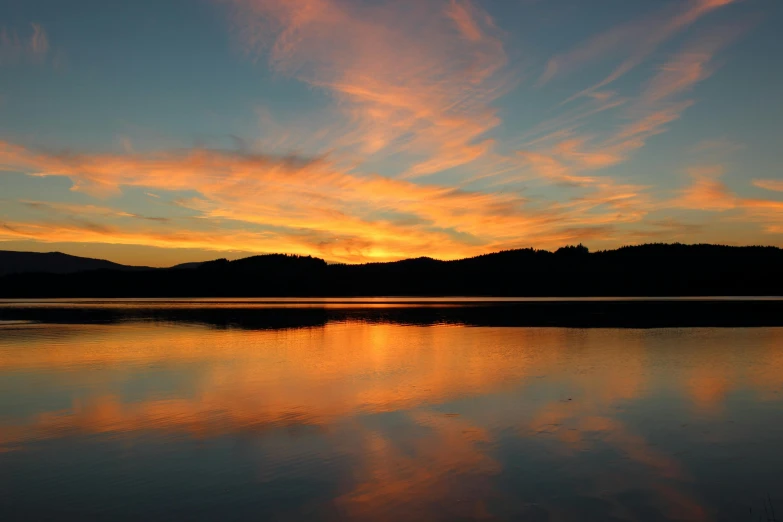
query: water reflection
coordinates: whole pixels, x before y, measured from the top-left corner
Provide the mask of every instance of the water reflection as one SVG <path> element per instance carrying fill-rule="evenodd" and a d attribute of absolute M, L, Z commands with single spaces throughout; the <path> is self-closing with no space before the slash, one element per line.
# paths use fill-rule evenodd
<path fill-rule="evenodd" d="M 109 324 L 7 324 L 0 327 L 0 513 L 35 520 L 57 513 L 57 519 L 168 520 L 334 519 L 379 520 L 745 520 L 768 491 L 783 510 L 783 450 L 778 443 L 783 432 L 783 328 L 650 330 L 418 326 L 346 320 L 307 328 L 261 330 L 210 327 L 197 324 L 122 321 Z"/>

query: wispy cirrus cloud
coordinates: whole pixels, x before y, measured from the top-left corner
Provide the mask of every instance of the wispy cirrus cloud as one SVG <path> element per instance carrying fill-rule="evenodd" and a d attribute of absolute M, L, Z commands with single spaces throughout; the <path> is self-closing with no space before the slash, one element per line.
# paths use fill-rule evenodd
<path fill-rule="evenodd" d="M 693 38 L 662 63 L 635 96 L 620 97 L 617 93 L 605 91 L 591 91 L 585 101 L 535 128 L 520 154 L 536 174 L 557 184 L 586 185 L 611 182 L 607 178 L 596 174 L 600 170 L 617 165 L 629 160 L 634 152 L 644 147 L 649 139 L 666 131 L 695 101 L 685 97 L 697 85 L 711 76 L 715 69 L 714 58 L 719 51 L 738 37 L 746 28 L 742 24 L 712 31 Z M 608 112 L 613 118 L 613 125 L 603 132 L 585 131 L 594 117 Z"/>
<path fill-rule="evenodd" d="M 625 56 L 609 75 L 596 84 L 570 97 L 567 101 L 586 96 L 606 87 L 638 66 L 668 40 L 694 23 L 715 9 L 732 4 L 736 0 L 686 0 L 675 5 L 627 23 L 614 27 L 579 44 L 572 50 L 552 58 L 548 63 L 545 72 L 539 79 L 539 85 L 543 85 L 558 75 L 568 74 L 578 69 L 613 56 Z"/>
<path fill-rule="evenodd" d="M 120 210 L 106 206 L 87 204 L 73 204 L 54 202 L 31 200 L 18 200 L 18 203 L 32 209 L 43 211 L 59 217 L 66 215 L 75 216 L 89 216 L 93 218 L 130 218 L 165 223 L 170 222 L 169 218 L 158 216 L 149 216 Z"/>
<path fill-rule="evenodd" d="M 330 137 L 332 149 L 375 155 L 405 154 L 408 158 L 408 167 L 400 174 L 406 177 L 426 176 L 476 161 L 490 154 L 493 142 L 485 135 L 500 124 L 501 120 L 491 103 L 508 90 L 511 81 L 503 73 L 507 60 L 499 32 L 492 19 L 478 4 L 468 0 L 413 2 L 362 3 L 349 0 L 225 0 L 232 6 L 241 41 L 249 54 L 267 57 L 272 69 L 331 93 L 341 110 L 344 120 Z"/>
<path fill-rule="evenodd" d="M 142 227 L 120 223 L 109 223 L 96 219 L 68 219 L 61 218 L 33 221 L 0 221 L 0 241 L 32 240 L 44 243 L 84 243 L 126 245 L 140 245 L 163 248 L 190 248 L 216 252 L 235 251 L 249 252 L 242 246 L 252 246 L 251 252 L 275 252 L 279 251 L 303 253 L 302 242 L 285 236 L 244 230 L 228 230 L 224 228 L 200 229 L 190 229 L 177 222 L 176 227 L 158 228 Z"/>
<path fill-rule="evenodd" d="M 783 192 L 783 180 L 756 179 L 755 178 L 752 182 L 754 186 L 764 189 L 768 190 L 773 191 Z"/>
<path fill-rule="evenodd" d="M 49 41 L 47 33 L 43 27 L 36 23 L 31 23 L 29 30 L 21 33 L 14 29 L 10 29 L 6 27 L 0 27 L 0 66 L 5 65 L 11 65 L 23 62 L 39 62 L 43 60 L 49 51 Z"/>

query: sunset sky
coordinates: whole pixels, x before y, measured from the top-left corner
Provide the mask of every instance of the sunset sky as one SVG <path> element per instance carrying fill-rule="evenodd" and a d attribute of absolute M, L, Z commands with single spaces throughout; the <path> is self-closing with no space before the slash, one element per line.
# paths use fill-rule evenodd
<path fill-rule="evenodd" d="M 697 242 L 783 245 L 783 37 L 783 1 L 769 0 L 0 0 L 0 250 L 60 251 L 132 264 L 163 266 L 183 262 L 275 252 L 311 254 L 333 262 L 365 262 L 423 256 L 452 259 L 523 246 L 550 249 L 581 242 L 594 249 L 650 242 Z"/>

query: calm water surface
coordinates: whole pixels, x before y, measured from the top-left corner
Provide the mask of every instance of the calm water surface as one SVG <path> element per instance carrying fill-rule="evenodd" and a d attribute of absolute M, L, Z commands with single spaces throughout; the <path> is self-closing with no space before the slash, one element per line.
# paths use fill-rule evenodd
<path fill-rule="evenodd" d="M 28 321 L 15 314 L 0 321 L 0 520 L 372 520 L 376 521 L 497 520 L 564 521 L 591 520 L 758 520 L 767 496 L 783 515 L 783 328 L 743 328 L 590 329 L 468 326 L 437 322 L 421 325 L 356 317 L 305 324 L 257 321 L 232 324 L 183 313 L 167 317 L 111 314 L 106 321 Z"/>

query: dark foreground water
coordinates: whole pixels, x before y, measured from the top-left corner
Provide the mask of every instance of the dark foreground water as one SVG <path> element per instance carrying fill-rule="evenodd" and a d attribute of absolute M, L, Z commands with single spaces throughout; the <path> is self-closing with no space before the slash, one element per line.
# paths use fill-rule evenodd
<path fill-rule="evenodd" d="M 79 303 L 0 304 L 0 521 L 78 520 L 137 521 L 326 520 L 418 521 L 459 520 L 597 521 L 610 520 L 765 520 L 765 498 L 783 515 L 783 327 L 587 328 L 513 326 L 514 310 L 487 308 L 469 315 L 460 302 L 438 307 L 382 303 L 254 305 L 231 303 Z"/>

